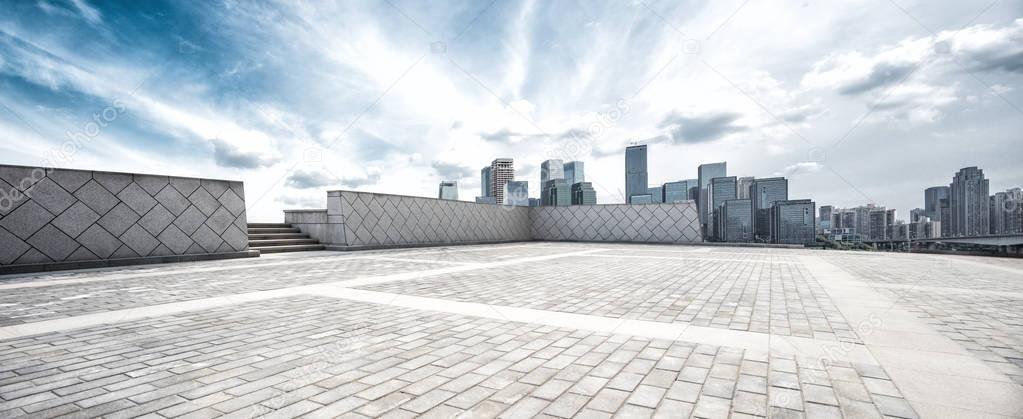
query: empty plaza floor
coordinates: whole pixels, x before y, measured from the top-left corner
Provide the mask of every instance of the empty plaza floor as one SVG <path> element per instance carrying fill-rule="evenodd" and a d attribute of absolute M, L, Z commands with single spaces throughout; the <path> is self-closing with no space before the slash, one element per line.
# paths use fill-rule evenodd
<path fill-rule="evenodd" d="M 530 242 L 508 244 L 341 253 L 315 252 L 226 261 L 119 268 L 0 277 L 0 417 L 439 417 L 894 418 L 1023 418 L 1023 260 L 956 256 L 718 247 Z"/>

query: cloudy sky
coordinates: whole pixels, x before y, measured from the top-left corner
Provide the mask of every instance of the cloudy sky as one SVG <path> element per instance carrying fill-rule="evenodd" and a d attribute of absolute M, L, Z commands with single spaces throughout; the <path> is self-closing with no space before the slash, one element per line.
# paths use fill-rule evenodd
<path fill-rule="evenodd" d="M 496 157 L 515 157 L 518 177 L 529 181 L 532 195 L 538 193 L 539 163 L 548 158 L 585 161 L 600 203 L 623 202 L 624 147 L 633 141 L 650 144 L 650 183 L 694 178 L 700 162 L 728 161 L 729 175 L 788 176 L 791 198 L 812 198 L 819 204 L 850 206 L 871 202 L 898 208 L 902 216 L 922 204 L 924 187 L 945 184 L 959 167 L 981 166 L 991 180 L 992 192 L 1023 184 L 1023 1 L 811 1 L 722 0 L 710 2 L 664 1 L 344 1 L 299 4 L 291 1 L 118 2 L 37 0 L 5 2 L 0 19 L 0 164 L 42 165 L 245 180 L 251 220 L 280 221 L 280 209 L 324 207 L 325 190 L 341 188 L 435 197 L 440 179 L 457 179 L 465 201 L 479 194 L 479 169 Z"/>

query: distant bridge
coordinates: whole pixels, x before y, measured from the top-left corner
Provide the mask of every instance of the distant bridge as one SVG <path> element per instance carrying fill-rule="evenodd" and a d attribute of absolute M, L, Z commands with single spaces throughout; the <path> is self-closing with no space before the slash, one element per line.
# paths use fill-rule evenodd
<path fill-rule="evenodd" d="M 1023 234 L 1010 234 L 1008 235 L 989 235 L 985 236 L 953 237 L 927 238 L 907 240 L 863 240 L 864 243 L 889 244 L 919 243 L 922 244 L 938 243 L 955 244 L 968 244 L 992 246 L 1023 246 Z"/>

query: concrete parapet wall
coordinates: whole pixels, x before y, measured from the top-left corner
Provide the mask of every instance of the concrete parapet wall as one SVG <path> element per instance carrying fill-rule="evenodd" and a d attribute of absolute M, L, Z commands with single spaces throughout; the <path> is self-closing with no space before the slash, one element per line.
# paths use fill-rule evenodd
<path fill-rule="evenodd" d="M 238 255 L 249 252 L 243 182 L 152 175 L 0 165 L 0 272 L 35 270 L 46 270 L 53 266 L 109 266 L 111 260 L 122 260 L 127 264 L 146 259 L 154 261 L 193 260 L 197 258 L 179 258 L 186 255 Z M 87 262 L 106 261 L 100 265 Z"/>
<path fill-rule="evenodd" d="M 530 207 L 530 229 L 532 239 L 550 241 L 623 242 L 660 243 L 698 243 L 703 242 L 699 227 L 697 206 L 692 200 L 673 204 L 626 205 L 599 205 L 556 207 Z"/>

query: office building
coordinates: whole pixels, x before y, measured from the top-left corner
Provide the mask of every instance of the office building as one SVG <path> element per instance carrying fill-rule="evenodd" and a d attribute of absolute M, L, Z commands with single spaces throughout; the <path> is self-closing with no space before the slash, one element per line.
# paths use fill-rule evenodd
<path fill-rule="evenodd" d="M 537 198 L 529 198 L 529 207 L 537 207 L 541 206 L 541 200 Z"/>
<path fill-rule="evenodd" d="M 776 177 L 772 178 L 765 178 L 755 179 L 750 190 L 751 195 L 750 198 L 753 204 L 754 218 L 754 235 L 756 240 L 760 242 L 771 242 L 771 227 L 770 208 L 775 202 L 788 200 L 788 180 L 782 177 Z"/>
<path fill-rule="evenodd" d="M 920 208 L 916 208 L 910 211 L 910 223 L 916 223 L 922 220 L 928 219 L 931 217 L 926 213 L 925 209 Z"/>
<path fill-rule="evenodd" d="M 648 195 L 647 148 L 646 144 L 626 147 L 625 164 L 625 197 L 626 203 L 633 203 L 633 195 Z"/>
<path fill-rule="evenodd" d="M 822 205 L 819 209 L 819 219 L 818 224 L 819 232 L 824 232 L 829 231 L 832 227 L 832 220 L 834 211 L 834 207 L 830 205 Z"/>
<path fill-rule="evenodd" d="M 510 181 L 505 184 L 503 192 L 503 205 L 520 206 L 529 206 L 528 181 Z"/>
<path fill-rule="evenodd" d="M 571 185 L 582 182 L 585 182 L 585 166 L 583 161 L 572 161 L 570 162 L 564 163 L 563 170 L 564 179 Z"/>
<path fill-rule="evenodd" d="M 707 194 L 711 179 L 719 177 L 723 177 L 727 176 L 727 166 L 726 162 L 720 162 L 718 163 L 703 164 L 698 167 L 698 185 L 700 189 L 698 201 L 697 200 L 699 213 L 698 212 L 699 221 L 703 229 L 704 238 L 708 232 L 707 228 L 713 207 L 709 202 L 707 198 Z"/>
<path fill-rule="evenodd" d="M 769 210 L 770 214 L 770 235 L 772 243 L 785 244 L 811 244 L 815 242 L 815 204 L 812 200 L 803 199 L 799 200 L 783 200 L 775 201 Z"/>
<path fill-rule="evenodd" d="M 999 192 L 991 196 L 990 209 L 990 233 L 994 235 L 1001 235 L 1018 234 L 1023 233 L 1023 191 L 1019 188 L 1013 188 L 1003 192 Z"/>
<path fill-rule="evenodd" d="M 947 186 L 938 186 L 925 189 L 925 197 L 924 210 L 926 215 L 935 221 L 941 221 L 940 204 L 940 200 L 949 198 L 950 188 Z"/>
<path fill-rule="evenodd" d="M 651 197 L 651 201 L 654 203 L 663 203 L 663 189 L 659 186 L 654 187 L 648 187 L 647 192 Z"/>
<path fill-rule="evenodd" d="M 689 186 L 689 194 L 688 192 L 689 199 L 697 203 L 698 205 L 699 199 L 699 191 L 700 189 L 698 185 L 698 181 L 694 181 L 690 184 L 688 180 L 687 183 Z"/>
<path fill-rule="evenodd" d="M 737 199 L 750 199 L 749 191 L 755 178 L 751 176 L 746 177 L 739 177 L 737 180 Z"/>
<path fill-rule="evenodd" d="M 491 165 L 491 191 L 497 203 L 504 203 L 504 185 L 508 182 L 514 180 L 514 163 L 512 158 L 498 158 L 493 161 Z"/>
<path fill-rule="evenodd" d="M 541 191 L 541 206 L 568 206 L 572 204 L 571 187 L 563 178 L 548 180 Z"/>
<path fill-rule="evenodd" d="M 458 200 L 458 190 L 457 181 L 440 181 L 439 187 L 438 198 L 444 200 Z"/>
<path fill-rule="evenodd" d="M 630 199 L 630 204 L 650 204 L 654 203 L 651 195 L 647 194 L 641 195 L 633 195 Z"/>
<path fill-rule="evenodd" d="M 689 200 L 689 189 L 687 181 L 677 181 L 675 182 L 668 182 L 663 184 L 661 188 L 662 192 L 662 197 L 661 201 L 664 203 L 674 203 Z"/>
<path fill-rule="evenodd" d="M 478 204 L 488 204 L 495 205 L 498 203 L 496 199 L 496 197 L 491 196 L 489 197 L 476 197 L 474 201 Z"/>
<path fill-rule="evenodd" d="M 949 196 L 951 213 L 950 228 L 953 236 L 962 237 L 988 235 L 990 230 L 989 195 L 989 180 L 985 179 L 983 171 L 976 167 L 968 167 L 962 169 L 955 175 L 951 184 Z"/>
<path fill-rule="evenodd" d="M 491 177 L 492 169 L 490 165 L 481 169 L 481 197 L 488 197 L 493 196 L 492 183 L 492 175 Z"/>
<path fill-rule="evenodd" d="M 571 185 L 571 205 L 596 205 L 596 193 L 590 182 L 579 182 Z"/>
<path fill-rule="evenodd" d="M 545 185 L 548 181 L 556 179 L 565 179 L 564 166 L 565 166 L 562 160 L 556 159 L 551 159 L 541 163 L 541 185 Z"/>
<path fill-rule="evenodd" d="M 941 233 L 941 237 L 951 237 L 951 220 L 952 214 L 949 199 L 941 199 L 939 202 L 939 216 L 940 220 L 946 220 L 944 221 L 940 221 Z"/>
<path fill-rule="evenodd" d="M 715 239 L 720 239 L 721 233 L 723 226 L 723 220 L 717 217 L 720 207 L 725 201 L 737 199 L 737 193 L 736 189 L 737 183 L 737 179 L 734 175 L 730 177 L 719 177 L 711 179 L 708 189 L 707 197 L 712 209 L 711 215 L 710 226 L 708 229 L 709 237 Z"/>
<path fill-rule="evenodd" d="M 888 240 L 888 226 L 891 222 L 888 217 L 889 213 L 884 207 L 875 207 L 870 209 L 867 216 L 868 222 L 867 229 L 867 239 L 873 241 L 879 241 Z"/>
<path fill-rule="evenodd" d="M 752 201 L 748 199 L 725 200 L 718 212 L 722 220 L 721 235 L 721 240 L 728 242 L 749 242 L 753 241 L 752 220 L 753 213 L 752 208 Z"/>

